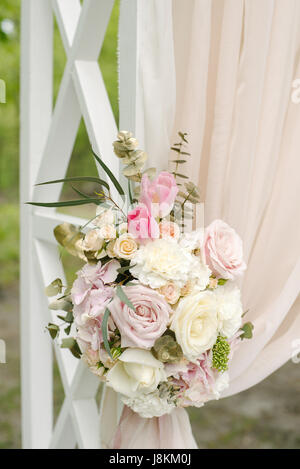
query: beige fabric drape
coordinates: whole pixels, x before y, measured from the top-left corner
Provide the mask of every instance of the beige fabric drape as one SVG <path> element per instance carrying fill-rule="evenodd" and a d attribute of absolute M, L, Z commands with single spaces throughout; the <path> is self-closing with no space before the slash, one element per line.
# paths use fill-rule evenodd
<path fill-rule="evenodd" d="M 247 318 L 255 323 L 255 337 L 250 341 L 244 341 L 230 368 L 231 384 L 227 395 L 239 392 L 259 382 L 291 358 L 294 340 L 300 339 L 300 301 L 298 297 L 300 282 L 300 104 L 294 104 L 291 99 L 293 79 L 300 78 L 300 0 L 174 0 L 163 4 L 165 18 L 173 17 L 173 23 L 164 24 L 163 45 L 153 44 L 147 51 L 154 67 L 156 56 L 167 80 L 151 82 L 151 67 L 148 60 L 139 66 L 144 69 L 147 61 L 148 87 L 142 90 L 152 98 L 143 101 L 144 112 L 149 118 L 142 124 L 151 129 L 155 143 L 145 142 L 150 156 L 150 165 L 162 169 L 166 167 L 166 159 L 162 160 L 161 154 L 167 155 L 169 143 L 175 140 L 177 130 L 188 131 L 192 156 L 187 171 L 193 181 L 199 185 L 205 206 L 206 224 L 217 218 L 222 218 L 236 229 L 243 239 L 248 270 L 243 280 L 242 291 L 245 310 L 249 309 Z M 176 110 L 174 114 L 173 134 L 163 135 L 159 126 L 163 120 L 160 112 L 171 113 L 173 96 L 170 91 L 176 82 Z M 173 32 L 173 44 L 168 48 L 166 42 L 170 36 L 170 27 Z M 169 57 L 174 48 L 175 73 Z M 151 25 L 151 16 L 142 20 Z M 166 109 L 160 104 L 163 95 Z M 139 4 L 142 11 L 145 0 Z M 159 156 L 155 149 L 160 146 Z M 157 0 L 152 1 L 158 9 Z"/>

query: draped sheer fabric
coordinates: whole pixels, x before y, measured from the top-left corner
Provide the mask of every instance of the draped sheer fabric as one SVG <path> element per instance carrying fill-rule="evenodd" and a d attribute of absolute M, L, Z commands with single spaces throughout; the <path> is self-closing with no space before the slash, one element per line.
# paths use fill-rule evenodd
<path fill-rule="evenodd" d="M 296 341 L 300 339 L 300 226 L 299 208 L 300 196 L 300 104 L 294 104 L 291 98 L 293 81 L 300 78 L 300 0 L 138 0 L 138 45 L 137 136 L 149 155 L 149 162 L 159 170 L 166 169 L 171 158 L 169 148 L 179 130 L 188 132 L 192 156 L 186 168 L 187 175 L 199 186 L 205 207 L 205 224 L 219 217 L 234 227 L 243 239 L 248 269 L 241 283 L 243 301 L 247 316 L 255 325 L 253 339 L 242 343 L 230 366 L 230 386 L 224 396 L 235 394 L 258 383 L 281 366 L 292 357 Z M 125 429 L 124 435 L 136 426 L 144 435 L 148 435 L 151 447 L 195 447 L 185 411 L 181 409 L 180 413 L 188 438 L 179 440 L 174 433 L 174 441 L 160 442 L 159 419 L 142 419 L 125 410 L 119 429 Z M 116 447 L 131 447 L 132 441 L 123 435 L 123 442 L 115 440 Z M 172 417 L 168 416 L 169 429 L 177 425 L 179 413 Z"/>
<path fill-rule="evenodd" d="M 160 14 L 169 20 L 162 24 L 164 40 L 162 44 L 148 43 L 147 53 L 152 57 L 145 57 L 139 67 L 145 71 L 145 63 L 152 63 L 153 69 L 147 68 L 147 77 L 155 76 L 155 64 L 159 63 L 163 68 L 158 72 L 169 79 L 161 82 L 152 80 L 150 87 L 143 87 L 143 92 L 152 99 L 142 101 L 148 118 L 142 125 L 151 128 L 152 141 L 145 141 L 145 147 L 149 154 L 150 165 L 162 169 L 166 169 L 170 143 L 176 140 L 176 132 L 180 130 L 188 132 L 192 156 L 186 168 L 187 174 L 199 186 L 205 207 L 205 219 L 206 225 L 216 218 L 221 218 L 234 227 L 243 239 L 248 269 L 241 286 L 245 310 L 249 310 L 246 317 L 255 324 L 255 333 L 252 341 L 244 341 L 230 368 L 231 385 L 226 395 L 234 394 L 255 385 L 291 358 L 295 341 L 300 338 L 300 319 L 298 294 L 300 287 L 300 220 L 298 207 L 300 200 L 300 104 L 293 103 L 291 99 L 293 81 L 300 77 L 300 2 L 295 0 L 177 0 L 162 2 L 140 2 L 140 33 L 145 34 L 143 24 L 149 25 Z M 163 135 L 160 123 L 173 118 L 173 131 Z M 143 15 L 144 3 L 151 4 L 156 16 Z M 171 91 L 176 85 L 176 105 Z M 174 52 L 174 68 L 169 56 Z M 172 42 L 166 47 L 172 29 Z"/>

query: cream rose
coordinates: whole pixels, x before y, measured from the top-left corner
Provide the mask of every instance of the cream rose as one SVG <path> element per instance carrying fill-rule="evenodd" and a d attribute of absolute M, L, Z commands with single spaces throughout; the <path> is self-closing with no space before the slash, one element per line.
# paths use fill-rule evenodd
<path fill-rule="evenodd" d="M 178 300 L 180 296 L 180 288 L 172 282 L 170 282 L 165 285 L 159 288 L 158 292 L 163 295 L 166 301 L 170 304 L 175 304 Z"/>
<path fill-rule="evenodd" d="M 90 231 L 86 234 L 86 235 L 83 242 L 83 249 L 86 251 L 97 251 L 102 249 L 104 242 L 103 238 L 99 235 L 99 230 L 95 229 L 94 229 Z"/>
<path fill-rule="evenodd" d="M 166 380 L 163 363 L 155 359 L 151 352 L 146 350 L 135 348 L 127 348 L 119 358 L 119 360 L 107 374 L 107 385 L 111 387 L 117 392 L 129 397 L 139 396 L 141 394 L 147 394 L 155 391 L 159 383 Z"/>
<path fill-rule="evenodd" d="M 163 221 L 159 223 L 159 226 L 160 238 L 165 239 L 173 239 L 178 240 L 180 236 L 180 230 L 179 225 L 175 223 L 170 221 Z"/>
<path fill-rule="evenodd" d="M 105 224 L 107 225 L 103 225 L 99 230 L 99 236 L 104 239 L 107 240 L 115 239 L 116 237 L 116 229 L 114 225 L 110 224 Z"/>
<path fill-rule="evenodd" d="M 93 224 L 98 227 L 101 227 L 107 225 L 114 225 L 116 216 L 115 210 L 111 209 L 113 208 L 105 209 L 102 207 L 98 207 L 96 211 L 97 218 L 93 221 Z"/>
<path fill-rule="evenodd" d="M 128 233 L 124 233 L 118 238 L 116 240 L 114 244 L 113 250 L 115 255 L 118 257 L 125 259 L 132 259 L 135 255 L 137 251 L 138 247 L 138 246 L 135 240 L 132 235 Z"/>
<path fill-rule="evenodd" d="M 175 333 L 177 341 L 182 348 L 184 354 L 188 359 L 192 361 L 200 356 L 204 352 L 212 347 L 216 341 L 218 334 L 218 321 L 215 295 L 209 291 L 202 292 L 195 292 L 181 299 L 173 316 L 171 328 Z"/>

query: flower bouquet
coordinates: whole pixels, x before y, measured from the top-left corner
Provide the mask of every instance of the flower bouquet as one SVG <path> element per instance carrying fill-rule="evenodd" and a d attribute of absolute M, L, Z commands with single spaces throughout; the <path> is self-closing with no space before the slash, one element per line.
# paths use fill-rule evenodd
<path fill-rule="evenodd" d="M 50 304 L 50 308 L 66 312 L 57 316 L 63 321 L 65 334 L 70 336 L 62 339 L 61 346 L 69 348 L 73 355 L 83 360 L 92 372 L 121 395 L 123 403 L 144 418 L 158 417 L 172 412 L 176 407 L 201 406 L 209 400 L 218 399 L 228 384 L 228 367 L 233 354 L 243 339 L 252 337 L 252 323 L 244 323 L 240 291 L 235 281 L 244 271 L 246 267 L 243 257 L 242 241 L 233 229 L 221 220 L 215 220 L 207 227 L 187 231 L 185 221 L 193 216 L 192 208 L 200 202 L 199 189 L 178 169 L 190 154 L 186 150 L 187 134 L 179 132 L 180 140 L 172 148 L 176 154 L 173 171 L 156 174 L 153 168 L 143 171 L 147 156 L 130 132 L 122 131 L 113 145 L 115 153 L 124 164 L 123 174 L 128 180 L 129 208 L 114 200 L 108 182 L 97 178 L 72 178 L 44 183 L 48 184 L 61 182 L 92 181 L 99 183 L 100 189 L 92 198 L 75 189 L 82 198 L 76 202 L 80 205 L 93 203 L 97 206 L 94 218 L 80 229 L 65 222 L 54 229 L 56 240 L 70 253 L 82 259 L 83 263 L 72 286 L 64 287 L 61 279 L 56 279 L 46 289 L 47 296 L 58 296 Z M 94 155 L 123 202 L 125 197 L 124 190 L 109 169 L 98 156 Z M 61 325 L 50 323 L 48 329 L 53 339 L 59 338 Z M 43 206 L 75 205 L 76 201 L 34 204 Z"/>

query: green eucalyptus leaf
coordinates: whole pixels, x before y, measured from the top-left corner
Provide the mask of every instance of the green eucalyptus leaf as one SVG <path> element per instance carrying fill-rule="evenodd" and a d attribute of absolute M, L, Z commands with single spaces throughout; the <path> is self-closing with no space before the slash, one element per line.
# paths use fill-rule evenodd
<path fill-rule="evenodd" d="M 79 257 L 84 259 L 85 258 L 82 245 L 82 241 L 84 238 L 84 234 L 79 231 L 78 228 L 71 224 L 66 222 L 62 224 L 57 226 L 54 230 L 54 235 L 58 243 L 66 249 L 71 255 Z"/>
<path fill-rule="evenodd" d="M 91 177 L 87 176 L 85 177 L 73 177 L 55 180 L 45 182 L 37 184 L 36 185 L 38 186 L 52 184 L 68 182 L 92 182 L 100 184 L 100 185 L 106 187 L 109 191 L 109 186 L 107 182 L 103 180 L 96 177 Z"/>
<path fill-rule="evenodd" d="M 72 302 L 65 298 L 61 298 L 63 299 L 59 299 L 55 300 L 48 305 L 50 306 L 48 306 L 50 310 L 61 311 L 71 312 L 73 308 L 73 306 Z"/>
<path fill-rule="evenodd" d="M 97 162 L 98 162 L 105 172 L 114 185 L 119 194 L 123 197 L 125 195 L 123 190 L 120 184 L 108 167 L 105 164 L 93 150 L 92 152 L 93 154 Z"/>
<path fill-rule="evenodd" d="M 61 207 L 76 206 L 90 204 L 94 204 L 98 205 L 101 203 L 101 199 L 91 198 L 88 199 L 84 198 L 86 199 L 81 199 L 68 201 L 58 202 L 43 203 L 33 202 L 28 202 L 27 204 L 35 206 L 46 207 Z"/>
<path fill-rule="evenodd" d="M 59 332 L 59 326 L 55 325 L 57 324 L 49 323 L 47 327 L 47 331 L 48 330 L 50 335 L 53 340 L 58 336 Z"/>
<path fill-rule="evenodd" d="M 241 329 L 243 332 L 244 333 L 240 336 L 241 338 L 242 339 L 251 339 L 253 337 L 253 333 L 254 325 L 250 322 L 248 322 L 244 324 Z"/>
<path fill-rule="evenodd" d="M 121 286 L 122 285 L 118 285 L 116 289 L 116 293 L 120 300 L 124 303 L 131 309 L 134 311 L 135 311 L 135 307 L 134 306 L 127 296 L 125 292 Z"/>
<path fill-rule="evenodd" d="M 103 340 L 104 345 L 105 349 L 111 358 L 113 358 L 111 352 L 109 344 L 108 335 L 108 321 L 110 314 L 111 314 L 109 309 L 107 308 L 106 307 L 105 312 L 102 321 L 101 327 Z"/>
<path fill-rule="evenodd" d="M 57 278 L 49 285 L 46 287 L 45 292 L 48 297 L 56 296 L 57 295 L 62 292 L 63 284 L 61 279 L 59 278 Z"/>

